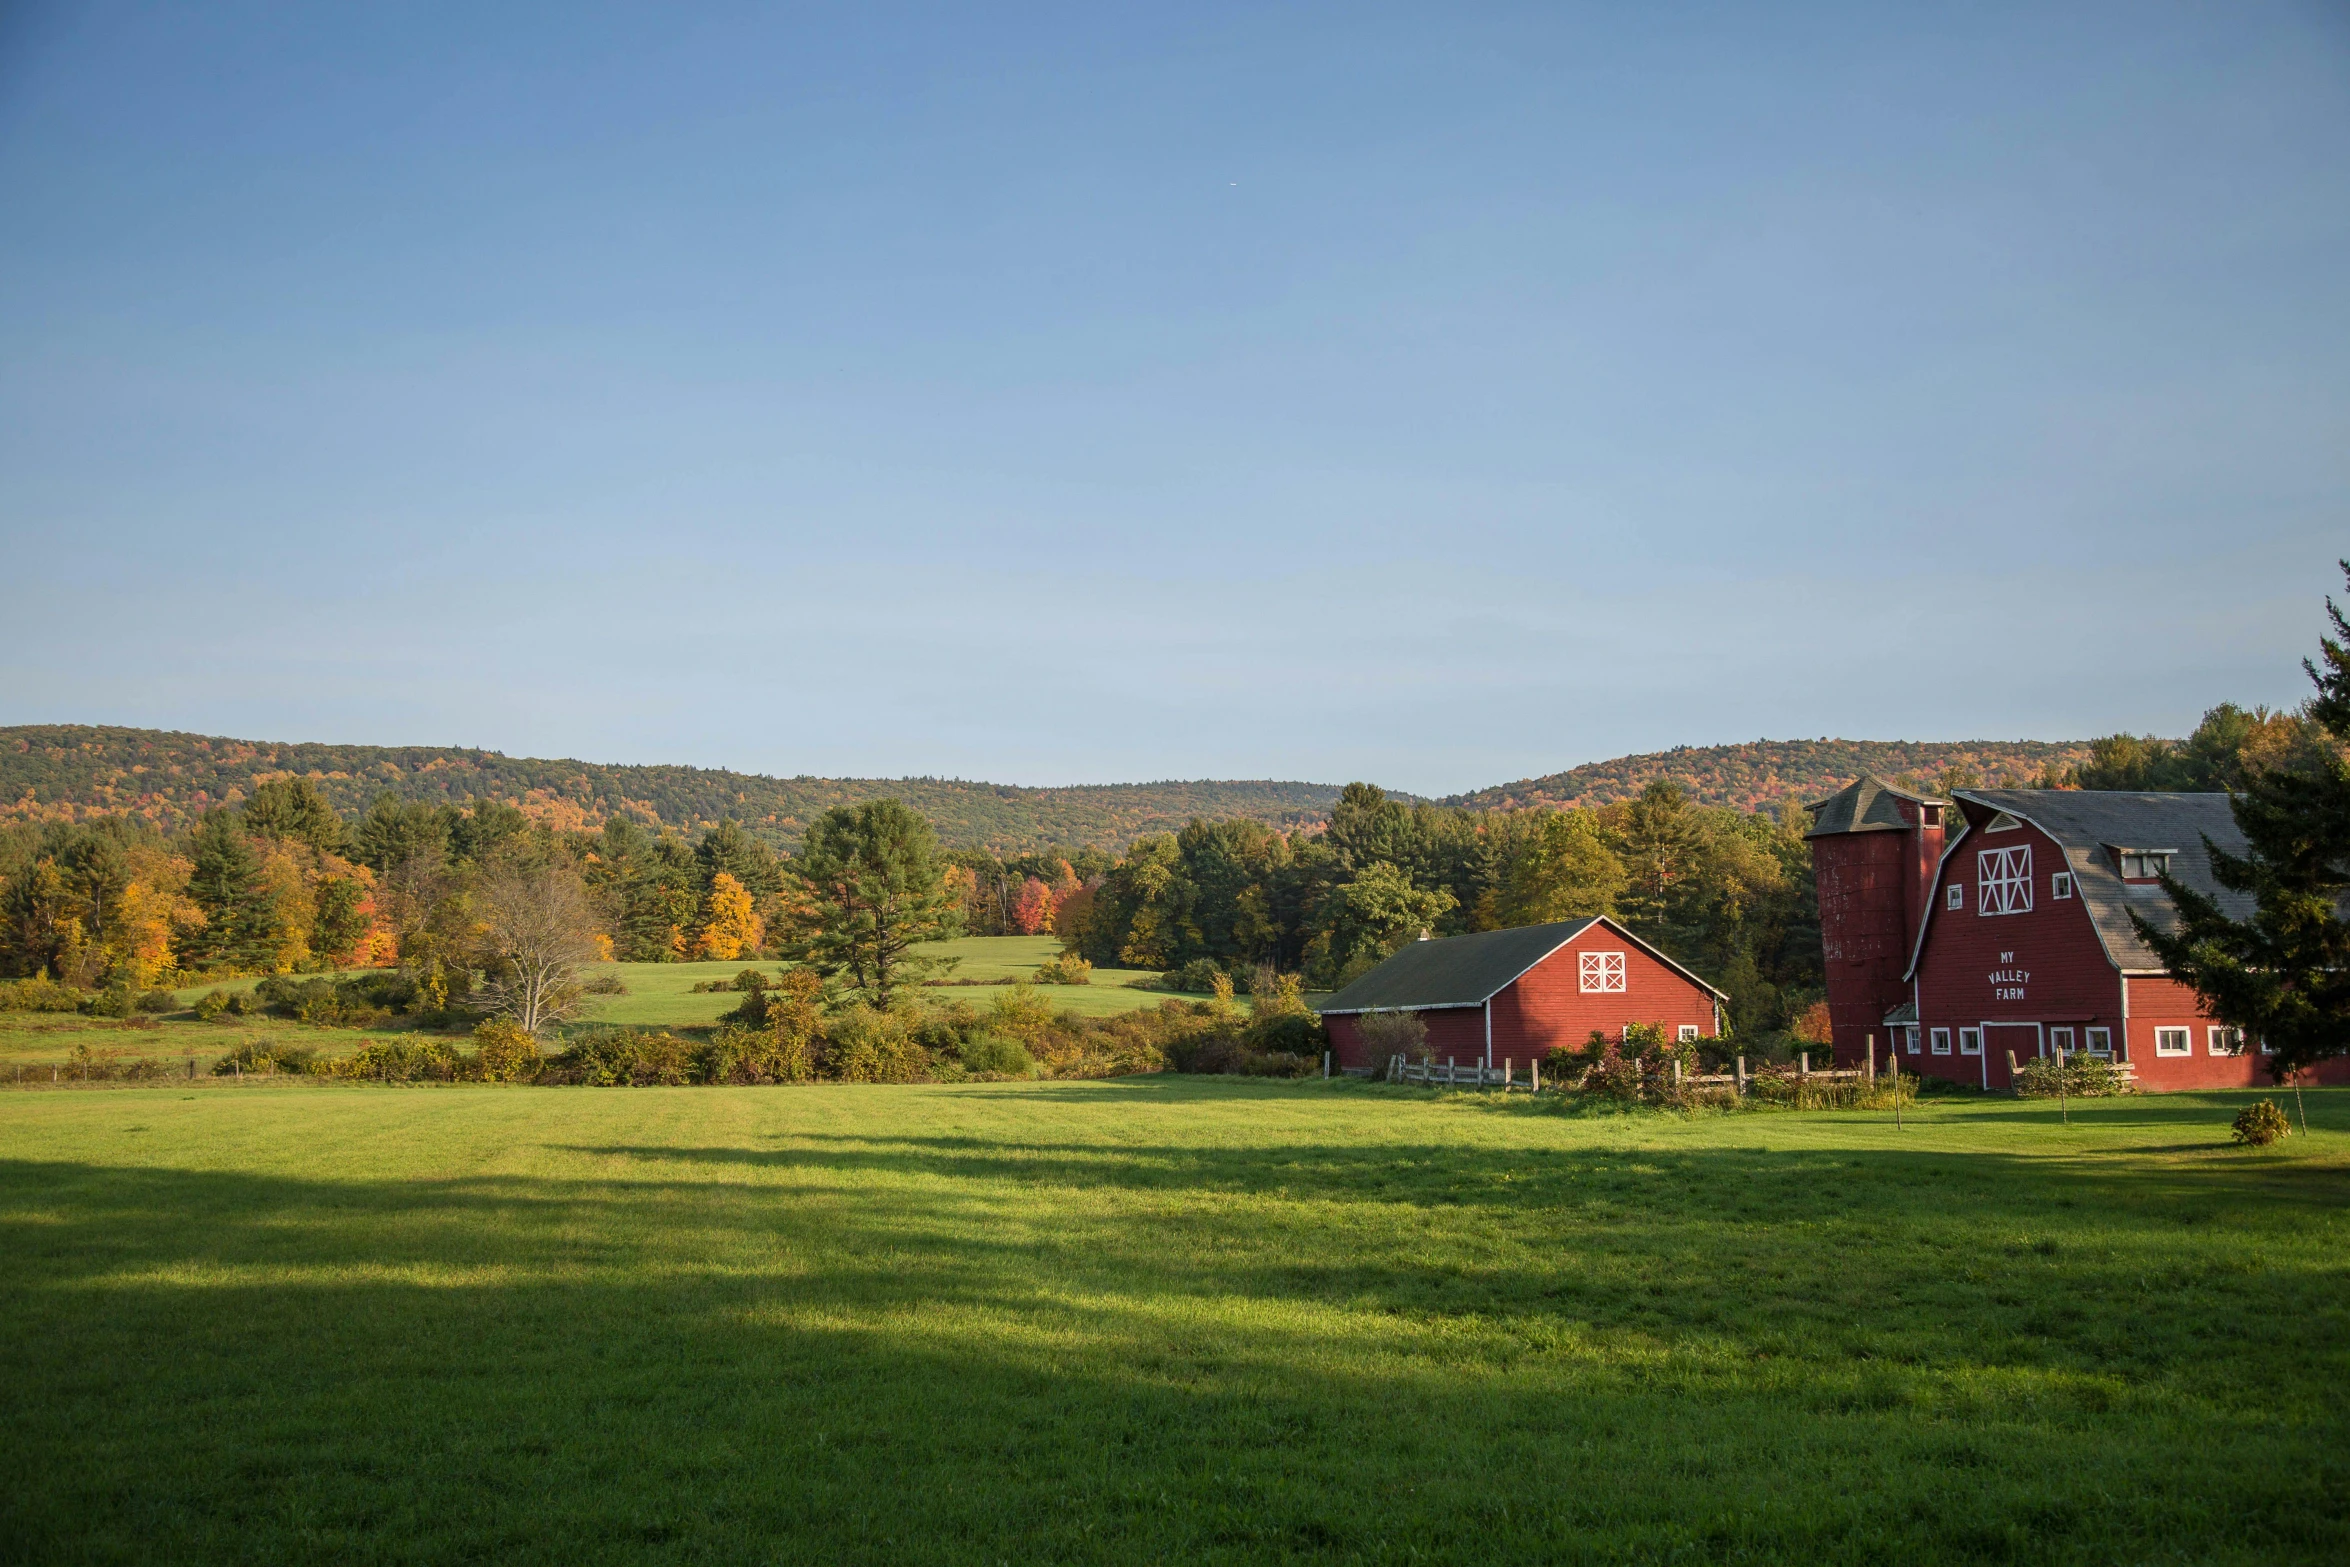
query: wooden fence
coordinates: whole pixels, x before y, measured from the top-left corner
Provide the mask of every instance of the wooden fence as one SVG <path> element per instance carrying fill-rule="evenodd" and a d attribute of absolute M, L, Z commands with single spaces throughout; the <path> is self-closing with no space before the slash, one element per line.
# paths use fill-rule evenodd
<path fill-rule="evenodd" d="M 1399 1083 L 1418 1083 L 1430 1086 L 1485 1088 L 1539 1093 L 1544 1090 L 1539 1059 L 1531 1063 L 1525 1076 L 1517 1075 L 1515 1062 L 1506 1060 L 1497 1068 L 1478 1061 L 1462 1064 L 1454 1058 L 1416 1063 L 1391 1056 L 1384 1080 Z M 1728 1087 L 1741 1096 L 1750 1093 L 1756 1074 L 1750 1072 L 1744 1055 L 1734 1058 L 1733 1071 L 1713 1074 L 1686 1073 L 1679 1060 L 1671 1063 L 1670 1080 L 1674 1088 Z M 1800 1055 L 1793 1079 L 1800 1084 L 1837 1081 L 1861 1081 L 1874 1085 L 1877 1075 L 1873 1058 L 1865 1068 L 1813 1070 L 1807 1052 Z M 1552 1079 L 1553 1090 L 1580 1088 L 1582 1073 L 1569 1080 Z M 1888 1062 L 1889 1071 L 1898 1076 L 1898 1060 Z"/>

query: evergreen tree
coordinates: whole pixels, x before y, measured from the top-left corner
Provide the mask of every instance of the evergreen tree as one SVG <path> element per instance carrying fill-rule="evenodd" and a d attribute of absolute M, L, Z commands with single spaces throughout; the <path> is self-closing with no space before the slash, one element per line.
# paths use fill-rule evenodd
<path fill-rule="evenodd" d="M 217 809 L 206 814 L 191 841 L 192 870 L 187 895 L 205 915 L 205 926 L 188 934 L 182 948 L 196 966 L 260 967 L 274 959 L 282 932 L 271 892 L 263 878 L 261 862 L 230 812 Z"/>
<path fill-rule="evenodd" d="M 956 911 L 943 886 L 945 863 L 929 822 L 897 799 L 830 808 L 810 824 L 793 871 L 812 897 L 814 930 L 790 952 L 827 979 L 841 977 L 884 1009 L 907 981 L 944 964 L 942 959 L 917 957 L 915 945 L 956 933 Z"/>
<path fill-rule="evenodd" d="M 2255 911 L 2242 923 L 2225 916 L 2212 899 L 2163 878 L 2181 918 L 2175 933 L 2156 929 L 2133 913 L 2133 924 L 2173 973 L 2197 989 L 2212 1015 L 2266 1044 L 2271 1075 L 2280 1080 L 2300 1068 L 2350 1052 L 2350 842 L 2350 626 L 2330 598 L 2326 607 L 2337 637 L 2320 637 L 2323 667 L 2304 661 L 2319 693 L 2306 712 L 2327 743 L 2304 744 L 2290 760 L 2248 771 L 2231 808 L 2250 852 L 2240 857 L 2211 847 L 2214 878 L 2225 888 L 2253 896 Z"/>
<path fill-rule="evenodd" d="M 241 808 L 246 830 L 256 836 L 303 842 L 322 852 L 338 852 L 345 839 L 345 824 L 310 779 L 303 777 L 281 777 L 257 785 Z"/>

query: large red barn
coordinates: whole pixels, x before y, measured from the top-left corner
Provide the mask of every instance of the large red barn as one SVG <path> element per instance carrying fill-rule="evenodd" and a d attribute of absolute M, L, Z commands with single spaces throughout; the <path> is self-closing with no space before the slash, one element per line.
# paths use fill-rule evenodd
<path fill-rule="evenodd" d="M 1409 1012 L 1421 1017 L 1435 1059 L 1526 1069 L 1556 1046 L 1582 1046 L 1594 1030 L 1617 1037 L 1630 1024 L 1660 1024 L 1679 1039 L 1718 1035 L 1722 994 L 1611 919 L 1602 917 L 1412 942 L 1321 1005 L 1338 1064 L 1357 1071 L 1371 1066 L 1358 1020 L 1372 1013 Z"/>
<path fill-rule="evenodd" d="M 1813 844 L 1835 1053 L 1839 1063 L 1859 1063 L 1870 1050 L 1899 1049 L 1905 1068 L 1983 1088 L 2011 1087 L 2009 1062 L 2079 1050 L 2127 1064 L 2143 1090 L 2242 1087 L 2268 1082 L 2259 1046 L 2207 1017 L 2192 989 L 2171 977 L 2131 923 L 2132 912 L 2163 929 L 2177 917 L 2157 878 L 2164 871 L 2240 919 L 2250 914 L 2250 899 L 2216 884 L 2205 842 L 2240 855 L 2246 849 L 2225 794 L 2034 790 L 1956 790 L 1944 801 L 1865 777 L 1814 808 Z M 2350 1081 L 2350 1060 L 2320 1069 L 2321 1081 Z"/>

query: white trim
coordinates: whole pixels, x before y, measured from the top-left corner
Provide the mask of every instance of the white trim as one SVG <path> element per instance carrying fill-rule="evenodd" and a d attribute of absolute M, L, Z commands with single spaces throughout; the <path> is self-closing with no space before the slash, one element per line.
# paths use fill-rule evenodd
<path fill-rule="evenodd" d="M 1628 954 L 1620 950 L 1591 949 L 1577 951 L 1578 994 L 1587 995 L 1625 994 L 1628 990 Z"/>
<path fill-rule="evenodd" d="M 1960 1057 L 1983 1054 L 1984 1047 L 1982 1026 L 1978 1025 L 1960 1027 L 1958 1031 L 1957 1046 Z M 1974 1036 L 1974 1047 L 1970 1050 L 1967 1046 L 1967 1038 L 1970 1034 Z"/>
<path fill-rule="evenodd" d="M 1977 916 L 1994 917 L 2031 913 L 2033 908 L 2033 861 L 2030 842 L 2008 846 L 1977 850 Z"/>
<path fill-rule="evenodd" d="M 2238 1057 L 2246 1053 L 2242 1030 L 2223 1024 L 2211 1024 L 2206 1026 L 2206 1051 L 2211 1057 L 2224 1059 Z M 2225 1048 L 2222 1041 L 2233 1038 L 2233 1048 Z"/>
<path fill-rule="evenodd" d="M 2074 873 L 2069 870 L 2051 872 L 2050 879 L 2050 896 L 2052 901 L 2066 901 L 2074 898 Z"/>
<path fill-rule="evenodd" d="M 1692 1024 L 1679 1024 L 1676 1030 L 1676 1042 L 1694 1042 L 1700 1038 L 1700 1025 Z"/>
<path fill-rule="evenodd" d="M 2153 1031 L 2155 1056 L 2173 1058 L 2190 1057 L 2194 1054 L 2192 1032 L 2190 1027 L 2167 1025 L 2155 1027 Z M 2181 1042 L 2178 1048 L 2168 1050 L 2164 1046 L 2165 1036 L 2173 1036 Z"/>
<path fill-rule="evenodd" d="M 2075 1044 L 2076 1030 L 2072 1025 L 2052 1025 L 2044 1029 L 2043 1049 L 2051 1055 L 2073 1054 L 2078 1052 Z"/>
<path fill-rule="evenodd" d="M 1964 883 L 1954 881 L 1947 884 L 1944 889 L 1945 908 L 1952 912 L 1964 912 Z"/>
<path fill-rule="evenodd" d="M 2091 927 L 2110 965 L 2119 973 L 2127 973 L 2107 937 L 2102 923 L 2091 914 Z M 2068 868 L 2077 869 L 2070 858 L 2070 849 L 2052 832 L 2028 816 L 2011 812 L 2056 845 L 2061 858 Z M 1968 799 L 1972 802 L 1998 812 L 2004 808 L 1975 797 L 1972 791 L 1953 790 L 1953 799 Z M 1917 958 L 1913 953 L 1912 970 L 1916 968 Z M 1922 948 L 1923 931 L 1921 927 L 1920 944 Z M 2164 971 L 2141 971 L 2149 973 L 2158 973 Z"/>
<path fill-rule="evenodd" d="M 1931 1055 L 1945 1057 L 1953 1056 L 1953 1031 L 1948 1027 L 1934 1027 L 1929 1030 L 1929 1036 Z"/>
<path fill-rule="evenodd" d="M 1482 1004 L 1484 1027 L 1484 1054 L 1483 1065 L 1489 1069 L 1493 1062 L 1493 1051 L 1491 997 Z"/>
<path fill-rule="evenodd" d="M 2108 1026 L 2084 1026 L 2082 1050 L 2088 1054 L 2101 1056 L 2109 1060 L 2112 1058 L 2112 1046 L 2113 1030 Z M 2104 1042 L 2101 1050 L 2096 1042 L 2101 1036 Z"/>

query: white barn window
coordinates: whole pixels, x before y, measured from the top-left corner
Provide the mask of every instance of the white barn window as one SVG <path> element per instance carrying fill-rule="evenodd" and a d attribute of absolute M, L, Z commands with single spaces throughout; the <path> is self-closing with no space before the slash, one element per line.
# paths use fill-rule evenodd
<path fill-rule="evenodd" d="M 1954 882 L 1946 888 L 1946 907 L 1951 910 L 1959 910 L 1963 908 L 1963 885 Z"/>
<path fill-rule="evenodd" d="M 1937 1027 L 1930 1030 L 1931 1052 L 1937 1056 L 1947 1056 L 1951 1054 L 1951 1029 L 1944 1027 Z"/>
<path fill-rule="evenodd" d="M 1969 1027 L 1959 1029 L 1959 1054 L 1963 1056 L 1978 1056 L 1982 1054 L 1982 1033 L 1980 1029 Z"/>
<path fill-rule="evenodd" d="M 2240 1055 L 2243 1051 L 2243 1037 L 2241 1031 L 2232 1027 L 2220 1026 L 2210 1026 L 2207 1031 L 2207 1043 L 2208 1053 L 2215 1057 Z"/>
<path fill-rule="evenodd" d="M 2055 872 L 2051 878 L 2051 897 L 2057 900 L 2069 900 L 2073 895 L 2073 878 L 2071 872 Z"/>
<path fill-rule="evenodd" d="M 1587 952 L 1579 954 L 1579 990 L 1584 993 L 1604 993 L 1623 992 L 1626 988 L 1625 952 L 1617 951 Z"/>
<path fill-rule="evenodd" d="M 2028 844 L 2005 848 L 1983 850 L 1978 853 L 1978 914 L 1983 916 L 2004 915 L 2028 912 L 2032 909 L 2031 850 Z"/>
<path fill-rule="evenodd" d="M 2085 1048 L 2088 1053 L 2099 1056 L 2111 1056 L 2111 1032 L 2109 1027 L 2090 1027 L 2085 1030 Z"/>
<path fill-rule="evenodd" d="M 1920 1054 L 1920 1029 L 1914 1025 L 1905 1026 L 1905 1052 L 1913 1056 Z"/>
<path fill-rule="evenodd" d="M 1699 1037 L 1699 1025 L 1689 1024 L 1680 1024 L 1677 1030 L 1677 1041 L 1682 1042 L 1695 1042 Z"/>
<path fill-rule="evenodd" d="M 2192 1054 L 2191 1031 L 2184 1027 L 2161 1027 L 2154 1030 L 2155 1049 L 2158 1056 L 2186 1056 Z"/>

